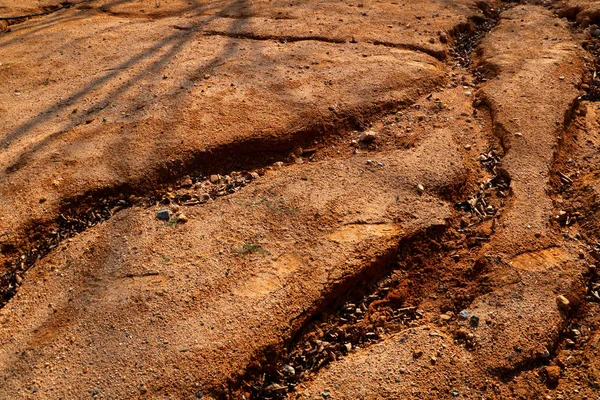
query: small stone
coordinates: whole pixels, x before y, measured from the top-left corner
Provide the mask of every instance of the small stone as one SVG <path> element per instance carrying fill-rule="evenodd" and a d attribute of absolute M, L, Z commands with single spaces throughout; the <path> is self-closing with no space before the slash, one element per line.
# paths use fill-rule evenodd
<path fill-rule="evenodd" d="M 419 194 L 422 194 L 425 190 L 424 186 L 422 184 L 418 184 L 417 186 L 417 190 Z"/>
<path fill-rule="evenodd" d="M 449 321 L 451 320 L 451 316 L 446 314 L 441 314 L 439 317 L 440 321 L 445 321 L 443 322 Z"/>
<path fill-rule="evenodd" d="M 448 37 L 447 33 L 443 32 L 442 31 L 439 35 L 439 38 L 440 42 L 444 44 L 447 43 L 448 39 Z"/>
<path fill-rule="evenodd" d="M 468 91 L 466 91 L 465 94 L 467 97 L 471 97 L 472 96 L 472 92 Z"/>
<path fill-rule="evenodd" d="M 202 391 L 198 390 L 196 393 L 196 398 L 202 398 L 203 396 L 203 395 Z"/>
<path fill-rule="evenodd" d="M 431 356 L 430 359 L 431 364 L 436 364 L 437 360 L 438 359 L 434 356 Z"/>
<path fill-rule="evenodd" d="M 350 343 L 345 343 L 344 346 L 347 352 L 350 352 L 352 349 L 352 344 Z"/>
<path fill-rule="evenodd" d="M 322 397 L 324 398 L 328 398 L 330 397 L 330 393 L 326 391 L 322 392 Z"/>
<path fill-rule="evenodd" d="M 591 31 L 592 35 L 592 36 L 596 38 L 600 38 L 600 29 L 595 29 Z"/>
<path fill-rule="evenodd" d="M 473 327 L 477 327 L 479 324 L 479 317 L 473 315 L 470 319 L 470 325 Z"/>
<path fill-rule="evenodd" d="M 204 193 L 200 195 L 200 201 L 205 202 L 209 201 L 211 197 L 210 196 L 208 193 Z"/>
<path fill-rule="evenodd" d="M 264 390 L 268 393 L 285 392 L 286 388 L 285 386 L 275 383 L 273 383 L 265 388 Z"/>
<path fill-rule="evenodd" d="M 548 382 L 552 384 L 556 384 L 557 383 L 559 379 L 561 374 L 561 370 L 560 367 L 556 366 L 546 366 L 543 368 Z"/>
<path fill-rule="evenodd" d="M 516 132 L 514 135 L 517 137 L 522 137 L 523 136 L 521 132 Z"/>
<path fill-rule="evenodd" d="M 373 142 L 376 139 L 377 135 L 375 132 L 371 131 L 367 131 L 362 133 L 359 138 L 359 141 L 365 143 L 369 143 Z"/>
<path fill-rule="evenodd" d="M 170 219 L 171 213 L 169 210 L 165 209 L 162 209 L 158 211 L 156 215 L 157 219 L 165 221 L 167 221 Z"/>
<path fill-rule="evenodd" d="M 186 176 L 183 180 L 181 184 L 181 187 L 184 188 L 188 188 L 193 186 L 193 182 L 190 176 Z"/>
<path fill-rule="evenodd" d="M 214 174 L 210 176 L 210 182 L 214 184 L 218 183 L 220 179 L 220 176 L 216 174 Z"/>
<path fill-rule="evenodd" d="M 20 285 L 22 283 L 23 279 L 20 275 L 15 275 L 15 280 L 18 285 Z"/>
<path fill-rule="evenodd" d="M 188 218 L 185 214 L 181 213 L 177 215 L 177 222 L 181 223 L 185 223 L 188 222 L 189 219 Z"/>
<path fill-rule="evenodd" d="M 452 395 L 453 397 L 457 397 L 459 396 L 459 392 L 455 391 L 452 391 Z"/>
<path fill-rule="evenodd" d="M 290 365 L 286 365 L 282 367 L 282 373 L 286 375 L 291 376 L 295 375 L 295 368 Z"/>
<path fill-rule="evenodd" d="M 561 295 L 557 297 L 556 301 L 558 306 L 562 311 L 566 312 L 569 310 L 570 306 L 570 301 L 563 295 Z"/>
<path fill-rule="evenodd" d="M 471 144 L 467 144 L 465 146 L 464 144 L 464 148 L 467 150 L 470 150 L 471 148 Z"/>
<path fill-rule="evenodd" d="M 252 178 L 253 179 L 255 180 L 259 178 L 261 176 L 256 172 L 251 172 L 250 175 Z"/>
<path fill-rule="evenodd" d="M 466 309 L 459 312 L 459 318 L 467 320 L 471 315 L 471 313 L 467 310 Z"/>
<path fill-rule="evenodd" d="M 430 38 L 429 41 L 429 43 L 434 44 L 435 42 L 435 38 Z"/>
<path fill-rule="evenodd" d="M 413 351 L 413 358 L 416 359 L 420 358 L 423 354 L 423 351 L 419 350 L 415 350 L 417 351 Z"/>

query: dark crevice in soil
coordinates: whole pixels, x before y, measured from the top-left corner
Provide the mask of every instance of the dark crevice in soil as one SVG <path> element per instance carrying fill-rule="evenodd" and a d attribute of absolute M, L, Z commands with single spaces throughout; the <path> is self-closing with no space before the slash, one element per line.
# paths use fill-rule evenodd
<path fill-rule="evenodd" d="M 450 36 L 454 39 L 454 43 L 450 53 L 458 66 L 466 68 L 470 67 L 472 63 L 471 55 L 474 50 L 482 39 L 496 26 L 500 18 L 500 13 L 511 7 L 508 4 L 501 7 L 495 8 L 487 2 L 479 2 L 478 6 L 483 14 L 483 16 L 473 16 L 467 23 L 460 25 L 450 32 Z"/>
<path fill-rule="evenodd" d="M 277 137 L 265 138 L 254 138 L 225 145 L 218 148 L 188 153 L 182 156 L 180 160 L 167 162 L 165 166 L 155 171 L 149 171 L 144 180 L 99 189 L 74 197 L 63 200 L 59 208 L 58 217 L 52 220 L 34 221 L 25 229 L 24 237 L 14 237 L 9 233 L 0 236 L 0 249 L 7 259 L 0 276 L 0 308 L 14 296 L 25 272 L 64 240 L 110 218 L 117 212 L 135 205 L 145 207 L 164 204 L 170 186 L 176 186 L 177 182 L 187 177 L 195 184 L 213 175 L 225 175 L 233 171 L 247 171 L 220 189 L 208 194 L 212 198 L 233 193 L 254 179 L 248 171 L 259 171 L 277 161 L 283 161 L 296 147 L 311 148 L 311 153 L 327 146 L 328 142 L 351 131 L 367 129 L 370 121 L 392 111 L 409 106 L 412 102 L 390 102 L 359 109 L 343 111 L 331 110 L 332 115 L 327 125 L 310 126 Z M 203 204 L 201 198 L 187 195 L 173 200 L 184 205 Z"/>
<path fill-rule="evenodd" d="M 64 1 L 59 4 L 61 5 L 48 7 L 46 10 L 35 13 L 26 14 L 17 16 L 5 17 L 0 16 L 0 21 L 6 21 L 9 26 L 12 25 L 24 22 L 29 19 L 35 17 L 48 15 L 62 10 L 67 9 L 79 4 L 89 2 L 95 0 L 83 0 L 78 2 Z"/>
<path fill-rule="evenodd" d="M 588 64 L 589 66 L 588 73 L 584 80 L 582 100 L 593 101 L 600 101 L 600 39 L 593 37 L 588 41 L 584 42 L 583 46 L 586 51 L 591 55 L 592 59 Z"/>
<path fill-rule="evenodd" d="M 575 36 L 580 36 L 582 46 L 587 52 L 591 56 L 591 60 L 586 60 L 587 73 L 583 80 L 581 100 L 592 101 L 600 101 L 600 29 L 597 28 L 600 23 L 600 19 L 591 20 L 587 19 L 578 22 L 578 15 L 584 11 L 582 7 L 578 6 L 573 7 L 567 7 L 556 10 L 557 17 L 566 18 L 572 23 L 572 30 Z"/>
<path fill-rule="evenodd" d="M 441 61 L 445 61 L 447 57 L 446 51 L 442 50 L 438 51 L 425 47 L 414 44 L 393 43 L 375 40 L 375 41 L 370 42 L 374 45 L 383 46 L 393 48 L 408 50 L 423 53 L 433 57 Z"/>
<path fill-rule="evenodd" d="M 360 273 L 343 281 L 322 298 L 318 304 L 298 319 L 299 323 L 288 340 L 278 348 L 274 347 L 263 350 L 249 366 L 243 375 L 232 381 L 219 397 L 225 399 L 236 399 L 244 396 L 248 399 L 282 399 L 295 390 L 296 386 L 328 364 L 339 359 L 355 349 L 379 341 L 383 335 L 391 329 L 399 330 L 419 320 L 421 311 L 417 308 L 420 294 L 416 286 L 411 288 L 407 281 L 391 274 L 398 268 L 399 260 L 414 259 L 419 252 L 433 254 L 441 250 L 441 239 L 448 228 L 448 224 L 432 227 L 402 239 L 397 247 L 390 249 L 373 264 L 365 265 Z"/>
<path fill-rule="evenodd" d="M 303 36 L 287 35 L 264 35 L 250 32 L 238 33 L 234 33 L 223 31 L 218 31 L 206 30 L 202 33 L 207 36 L 225 36 L 231 38 L 264 41 L 277 41 L 283 43 L 305 41 L 315 41 L 338 44 L 342 43 L 346 43 L 346 40 L 337 38 L 329 38 L 324 36 L 312 35 Z"/>

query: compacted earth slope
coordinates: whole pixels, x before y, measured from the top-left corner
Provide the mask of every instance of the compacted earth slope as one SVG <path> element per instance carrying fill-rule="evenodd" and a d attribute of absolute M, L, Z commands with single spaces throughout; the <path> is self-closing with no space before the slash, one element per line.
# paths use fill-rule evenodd
<path fill-rule="evenodd" d="M 0 12 L 0 398 L 166 398 L 263 399 L 531 398 L 596 399 L 600 393 L 600 275 L 596 268 L 600 230 L 598 150 L 600 138 L 599 16 L 595 2 L 405 1 L 91 1 L 5 1 Z"/>

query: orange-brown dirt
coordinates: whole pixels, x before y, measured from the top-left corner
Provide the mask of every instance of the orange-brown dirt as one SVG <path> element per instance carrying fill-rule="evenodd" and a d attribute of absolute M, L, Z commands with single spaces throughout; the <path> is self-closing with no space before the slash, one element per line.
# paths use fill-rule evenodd
<path fill-rule="evenodd" d="M 600 399 L 600 106 L 600 6 L 593 0 L 511 2 L 463 0 L 390 1 L 100 0 L 5 0 L 0 6 L 0 399 L 193 399 L 441 399 Z"/>

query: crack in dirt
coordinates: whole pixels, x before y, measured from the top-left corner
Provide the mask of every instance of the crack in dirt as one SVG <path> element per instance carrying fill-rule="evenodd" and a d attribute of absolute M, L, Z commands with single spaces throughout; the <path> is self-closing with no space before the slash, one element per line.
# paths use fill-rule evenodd
<path fill-rule="evenodd" d="M 206 36 L 222 36 L 230 38 L 251 40 L 264 41 L 277 41 L 281 43 L 307 41 L 314 41 L 338 44 L 347 43 L 347 41 L 343 39 L 329 38 L 324 36 L 314 35 L 301 36 L 291 35 L 265 35 L 254 33 L 235 33 L 220 31 L 206 30 L 202 32 Z"/>

